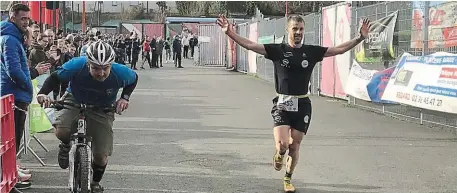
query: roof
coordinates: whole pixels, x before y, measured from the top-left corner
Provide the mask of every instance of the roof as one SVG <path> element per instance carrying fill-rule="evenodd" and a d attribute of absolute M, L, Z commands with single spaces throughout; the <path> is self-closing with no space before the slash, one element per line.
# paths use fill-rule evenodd
<path fill-rule="evenodd" d="M 80 22 L 79 24 L 75 23 L 74 25 L 74 29 L 77 30 L 82 30 L 82 25 Z M 73 29 L 73 23 L 71 22 L 67 22 L 65 26 L 66 29 Z"/>
<path fill-rule="evenodd" d="M 195 17 L 167 17 L 166 20 L 167 23 L 212 23 L 216 22 L 217 18 L 196 17 Z M 235 19 L 237 18 L 233 19 L 237 22 L 243 21 L 247 21 L 244 19 Z"/>
<path fill-rule="evenodd" d="M 144 19 L 140 19 L 142 20 L 110 20 L 106 22 L 105 22 L 100 26 L 108 26 L 119 27 L 120 23 L 140 24 L 148 24 L 157 23 L 150 20 Z"/>

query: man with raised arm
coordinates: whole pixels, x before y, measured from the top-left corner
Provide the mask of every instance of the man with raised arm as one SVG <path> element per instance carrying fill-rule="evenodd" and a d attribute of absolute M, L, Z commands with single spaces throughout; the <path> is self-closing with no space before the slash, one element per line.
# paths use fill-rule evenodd
<path fill-rule="evenodd" d="M 308 92 L 310 79 L 315 65 L 326 57 L 330 57 L 344 53 L 350 50 L 360 43 L 367 37 L 371 22 L 367 19 L 362 20 L 362 24 L 359 33 L 358 37 L 335 47 L 323 47 L 319 46 L 302 44 L 305 23 L 302 17 L 298 15 L 290 15 L 287 19 L 287 27 L 286 29 L 288 36 L 285 43 L 275 44 L 259 44 L 236 34 L 230 23 L 224 15 L 220 15 L 216 22 L 228 36 L 241 46 L 264 56 L 268 59 L 273 61 L 274 67 L 275 87 L 277 95 L 273 100 L 273 106 L 271 112 L 274 122 L 274 136 L 276 147 L 276 152 L 273 158 L 273 166 L 275 170 L 280 171 L 283 165 L 283 161 L 286 153 L 288 151 L 286 158 L 286 173 L 283 180 L 285 192 L 295 192 L 295 188 L 291 183 L 291 178 L 298 161 L 300 144 L 304 135 L 306 135 L 311 119 L 312 110 Z"/>

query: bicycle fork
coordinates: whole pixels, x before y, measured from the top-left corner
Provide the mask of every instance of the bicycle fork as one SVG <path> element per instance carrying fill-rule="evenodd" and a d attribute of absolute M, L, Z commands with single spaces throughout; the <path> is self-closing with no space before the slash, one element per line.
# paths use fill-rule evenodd
<path fill-rule="evenodd" d="M 86 137 L 86 124 L 84 116 L 81 116 L 79 120 L 78 121 L 78 129 L 77 133 L 73 134 L 74 138 L 71 142 L 71 148 L 69 152 L 69 179 L 68 186 L 71 192 L 77 192 L 74 190 L 78 187 L 75 187 L 75 167 L 74 169 L 75 163 L 75 154 L 79 147 L 80 149 L 85 148 L 86 151 L 88 156 L 88 163 L 91 164 L 92 160 L 91 141 L 86 139 L 87 138 L 81 139 L 80 140 L 80 135 Z M 91 191 L 91 189 L 90 185 L 92 181 L 93 174 L 93 170 L 92 167 L 89 167 L 88 175 L 88 182 L 82 184 L 86 184 L 88 185 L 87 190 Z M 79 168 L 77 169 L 81 170 L 84 168 Z M 78 161 L 82 161 L 84 160 L 80 160 Z"/>
<path fill-rule="evenodd" d="M 75 190 L 74 184 L 75 178 L 74 173 L 75 175 L 74 166 L 74 157 L 77 147 L 78 149 L 77 145 L 73 144 L 73 141 L 71 147 L 71 148 L 69 152 L 69 179 L 68 186 L 70 190 L 72 193 L 75 192 L 74 188 Z"/>
<path fill-rule="evenodd" d="M 91 142 L 88 142 L 88 145 L 78 146 L 77 144 L 73 144 L 69 153 L 69 178 L 68 186 L 71 192 L 75 192 L 75 188 L 77 187 L 74 187 L 75 178 L 74 173 L 75 175 L 74 166 L 74 161 L 75 163 L 74 157 L 75 153 L 78 148 L 86 148 L 88 155 L 92 155 L 91 148 Z M 89 174 L 88 181 L 88 190 L 91 190 L 90 183 L 91 185 L 93 175 L 93 171 L 92 168 L 90 168 L 88 174 Z M 88 156 L 88 163 L 92 163 L 92 156 Z M 80 168 L 79 168 L 80 170 L 82 169 Z"/>

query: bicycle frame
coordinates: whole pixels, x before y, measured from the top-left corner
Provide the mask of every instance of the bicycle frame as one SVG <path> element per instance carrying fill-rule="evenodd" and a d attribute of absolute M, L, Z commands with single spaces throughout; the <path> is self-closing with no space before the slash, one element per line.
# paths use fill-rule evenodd
<path fill-rule="evenodd" d="M 72 106 L 79 109 L 79 116 L 77 122 L 77 131 L 70 136 L 70 141 L 69 162 L 69 178 L 68 185 L 69 189 L 72 193 L 82 191 L 76 188 L 74 183 L 75 179 L 75 173 L 79 172 L 80 178 L 79 180 L 83 179 L 87 179 L 87 182 L 78 182 L 79 185 L 83 184 L 87 184 L 88 187 L 80 188 L 84 191 L 91 191 L 90 185 L 92 181 L 92 177 L 93 171 L 90 165 L 92 163 L 93 157 L 91 149 L 91 140 L 90 136 L 87 136 L 86 110 L 91 109 L 98 109 L 104 111 L 115 111 L 115 106 L 113 105 L 102 107 L 104 106 L 99 106 L 80 104 L 69 103 L 64 101 L 57 101 L 53 108 L 60 109 L 66 109 L 65 105 Z M 80 155 L 84 155 L 84 162 L 79 157 L 79 160 L 75 160 L 75 156 L 81 148 L 84 153 L 79 152 L 79 156 Z M 85 165 L 78 169 L 78 171 L 75 171 L 75 164 Z M 74 132 L 73 123 L 72 125 L 71 132 Z M 83 170 L 88 168 L 89 171 Z M 75 163 L 77 161 L 81 161 L 83 162 L 79 162 Z M 84 177 L 83 174 L 80 173 L 84 173 Z"/>
<path fill-rule="evenodd" d="M 87 148 L 88 155 L 92 155 L 91 146 L 91 142 L 86 134 L 87 129 L 84 111 L 82 108 L 80 111 L 79 118 L 77 122 L 77 132 L 71 135 L 71 148 L 69 154 L 69 188 L 71 192 L 74 192 L 75 188 L 73 182 L 74 184 L 74 178 L 75 170 L 74 172 L 75 157 L 75 153 L 78 147 Z M 92 190 L 90 189 L 90 185 L 92 178 L 92 172 L 93 174 L 92 168 L 90 168 L 88 182 L 87 184 L 89 185 L 88 190 Z M 92 156 L 89 156 L 89 163 L 92 163 Z"/>

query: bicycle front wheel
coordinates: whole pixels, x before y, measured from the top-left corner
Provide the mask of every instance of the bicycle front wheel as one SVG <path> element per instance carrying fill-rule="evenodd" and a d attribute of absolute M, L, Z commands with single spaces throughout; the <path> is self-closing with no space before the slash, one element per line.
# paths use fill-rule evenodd
<path fill-rule="evenodd" d="M 77 188 L 79 193 L 90 193 L 90 177 L 91 163 L 89 163 L 89 153 L 86 147 L 82 146 L 84 147 L 78 147 L 76 153 L 76 157 L 78 160 L 76 164 L 77 170 L 75 170 L 76 176 L 75 181 L 76 179 Z"/>

